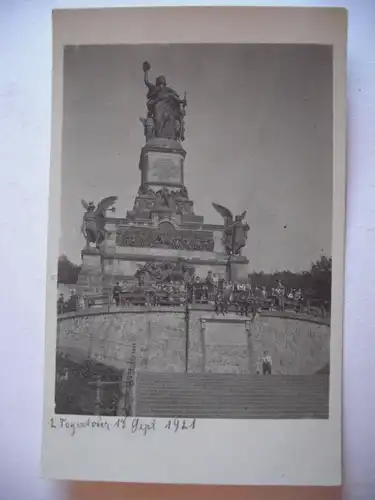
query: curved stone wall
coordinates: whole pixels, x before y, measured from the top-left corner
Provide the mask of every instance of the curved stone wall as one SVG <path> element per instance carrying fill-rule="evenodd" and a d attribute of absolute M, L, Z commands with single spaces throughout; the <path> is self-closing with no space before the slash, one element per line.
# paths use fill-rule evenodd
<path fill-rule="evenodd" d="M 258 358 L 265 349 L 272 355 L 273 367 L 273 373 L 305 375 L 315 373 L 330 362 L 330 328 L 328 324 L 304 317 L 296 318 L 285 316 L 269 316 L 263 315 L 255 319 L 252 325 L 252 343 L 255 354 Z"/>
<path fill-rule="evenodd" d="M 154 309 L 138 307 L 108 312 L 89 311 L 85 314 L 65 314 L 58 319 L 57 336 L 57 347 L 58 351 L 68 354 L 76 360 L 91 358 L 104 364 L 120 369 L 125 369 L 131 358 L 132 345 L 136 343 L 137 359 L 137 368 L 153 371 L 184 371 L 185 365 L 185 332 L 184 311 L 178 308 L 170 309 Z"/>
<path fill-rule="evenodd" d="M 91 358 L 118 369 L 127 369 L 131 356 L 132 345 L 136 345 L 137 357 L 136 368 L 143 371 L 160 372 L 184 372 L 186 367 L 186 331 L 189 337 L 188 366 L 189 372 L 256 373 L 256 365 L 262 352 L 266 350 L 271 354 L 273 361 L 273 374 L 313 374 L 329 363 L 329 351 L 330 329 L 328 324 L 320 320 L 290 314 L 274 313 L 262 314 L 251 320 L 230 314 L 224 317 L 218 317 L 211 311 L 200 309 L 191 310 L 187 318 L 183 308 L 143 308 L 139 307 L 110 311 L 88 311 L 78 314 L 65 314 L 58 319 L 57 346 L 58 351 L 69 355 L 76 361 Z"/>

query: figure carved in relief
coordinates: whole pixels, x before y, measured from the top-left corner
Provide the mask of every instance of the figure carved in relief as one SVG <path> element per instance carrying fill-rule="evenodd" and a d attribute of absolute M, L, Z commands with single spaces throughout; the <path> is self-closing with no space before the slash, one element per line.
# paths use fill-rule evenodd
<path fill-rule="evenodd" d="M 152 209 L 156 210 L 166 208 L 167 208 L 173 211 L 176 211 L 176 204 L 171 193 L 169 192 L 167 188 L 163 187 L 163 188 L 157 191 L 156 194 L 156 199 Z"/>
<path fill-rule="evenodd" d="M 139 268 L 136 273 L 136 277 L 149 275 L 151 279 L 159 283 L 176 282 L 180 282 L 185 281 L 187 277 L 193 276 L 194 272 L 194 268 L 186 263 L 183 259 L 180 259 L 174 263 L 168 261 L 147 263 Z"/>
<path fill-rule="evenodd" d="M 183 198 L 189 199 L 188 198 L 188 192 L 186 187 L 184 186 L 183 185 L 180 189 L 179 195 Z"/>

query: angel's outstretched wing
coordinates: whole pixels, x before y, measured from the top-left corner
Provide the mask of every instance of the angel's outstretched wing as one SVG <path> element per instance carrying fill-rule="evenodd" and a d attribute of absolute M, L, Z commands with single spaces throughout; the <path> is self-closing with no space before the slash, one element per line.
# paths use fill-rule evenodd
<path fill-rule="evenodd" d="M 233 223 L 233 216 L 229 209 L 226 208 L 218 204 L 214 203 L 212 203 L 213 206 L 218 213 L 223 217 L 227 224 L 230 224 L 232 221 Z"/>
<path fill-rule="evenodd" d="M 82 199 L 81 202 L 82 205 L 85 210 L 88 210 L 89 205 L 88 204 L 85 200 Z"/>
<path fill-rule="evenodd" d="M 111 196 L 103 199 L 98 203 L 96 211 L 97 214 L 104 214 L 105 211 L 112 207 L 115 202 L 117 201 L 118 197 L 116 196 Z"/>
<path fill-rule="evenodd" d="M 239 217 L 240 221 L 242 221 L 245 217 L 247 213 L 247 210 L 245 210 Z"/>

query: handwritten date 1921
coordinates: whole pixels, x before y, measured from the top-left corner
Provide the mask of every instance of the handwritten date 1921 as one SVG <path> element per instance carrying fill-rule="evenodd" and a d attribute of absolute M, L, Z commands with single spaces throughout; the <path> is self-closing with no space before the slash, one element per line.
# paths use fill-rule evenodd
<path fill-rule="evenodd" d="M 193 430 L 195 429 L 196 419 L 184 420 L 186 419 L 180 420 L 182 419 L 169 419 L 165 426 L 165 429 L 175 432 L 189 430 Z"/>

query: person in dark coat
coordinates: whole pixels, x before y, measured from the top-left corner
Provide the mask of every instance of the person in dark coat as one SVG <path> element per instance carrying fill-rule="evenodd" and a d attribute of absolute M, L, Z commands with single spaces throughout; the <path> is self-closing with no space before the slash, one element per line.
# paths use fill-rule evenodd
<path fill-rule="evenodd" d="M 113 298 L 117 307 L 120 305 L 120 298 L 121 288 L 119 282 L 116 282 L 116 284 L 113 288 Z"/>
<path fill-rule="evenodd" d="M 64 294 L 62 293 L 60 293 L 57 303 L 57 313 L 59 314 L 63 314 L 65 309 L 65 303 Z"/>

